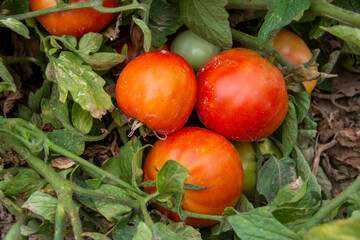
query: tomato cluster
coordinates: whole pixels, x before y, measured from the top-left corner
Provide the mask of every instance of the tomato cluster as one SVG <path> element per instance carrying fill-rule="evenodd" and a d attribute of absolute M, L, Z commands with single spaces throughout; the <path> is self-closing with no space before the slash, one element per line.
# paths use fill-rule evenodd
<path fill-rule="evenodd" d="M 254 190 L 256 178 L 256 166 L 254 150 L 250 142 L 263 139 L 273 133 L 282 123 L 286 115 L 288 107 L 288 98 L 285 80 L 277 67 L 254 51 L 243 48 L 235 48 L 219 52 L 209 42 L 207 50 L 202 49 L 206 54 L 202 55 L 205 59 L 193 61 L 192 53 L 197 51 L 196 41 L 207 42 L 188 30 L 178 35 L 170 45 L 170 51 L 152 51 L 141 55 L 126 64 L 119 77 L 116 89 L 116 96 L 119 108 L 126 114 L 141 121 L 159 134 L 166 135 L 165 139 L 158 140 L 145 158 L 143 167 L 144 173 L 144 181 L 155 180 L 158 171 L 167 160 L 171 159 L 177 161 L 188 169 L 190 173 L 187 183 L 210 187 L 202 190 L 194 190 L 186 189 L 182 204 L 184 210 L 203 214 L 220 215 L 226 207 L 235 206 L 241 194 L 244 181 L 244 194 L 251 197 Z M 193 110 L 205 127 L 183 127 Z M 212 225 L 214 221 L 195 218 L 187 218 L 186 223 L 195 227 L 204 227 Z M 172 220 L 181 221 L 177 214 L 153 202 L 154 207 L 167 214 Z M 263 153 L 282 154 L 272 145 L 271 149 L 262 149 Z M 146 187 L 146 192 L 151 193 L 156 192 L 156 187 Z M 269 145 L 269 140 L 263 140 L 259 146 Z"/>

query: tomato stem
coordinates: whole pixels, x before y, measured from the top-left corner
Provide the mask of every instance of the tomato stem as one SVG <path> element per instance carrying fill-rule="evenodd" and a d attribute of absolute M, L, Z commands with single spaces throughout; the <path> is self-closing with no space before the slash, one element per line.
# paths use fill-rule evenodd
<path fill-rule="evenodd" d="M 38 17 L 39 16 L 51 13 L 59 12 L 63 11 L 70 10 L 85 8 L 93 8 L 100 12 L 105 13 L 114 13 L 131 10 L 135 10 L 137 9 L 142 10 L 146 12 L 148 8 L 148 5 L 146 4 L 139 3 L 138 1 L 134 1 L 130 4 L 113 8 L 107 8 L 102 6 L 102 4 L 103 0 L 88 0 L 90 1 L 67 4 L 63 4 L 56 2 L 61 5 L 59 5 L 52 7 L 34 11 L 29 12 L 21 14 L 11 15 L 6 16 L 5 18 L 13 18 L 19 20 L 24 20 L 28 18 Z"/>
<path fill-rule="evenodd" d="M 303 228 L 307 230 L 311 229 L 314 226 L 330 215 L 333 211 L 344 203 L 351 198 L 357 195 L 360 190 L 360 177 L 357 177 L 355 181 L 347 188 L 340 194 L 323 207 L 313 216 L 304 224 Z"/>

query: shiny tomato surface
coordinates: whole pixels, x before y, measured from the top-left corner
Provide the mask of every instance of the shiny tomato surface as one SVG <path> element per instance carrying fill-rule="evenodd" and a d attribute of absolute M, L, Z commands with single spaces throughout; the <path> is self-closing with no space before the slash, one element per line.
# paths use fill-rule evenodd
<path fill-rule="evenodd" d="M 79 39 L 85 34 L 89 32 L 98 32 L 101 30 L 111 22 L 115 15 L 115 13 L 101 13 L 91 8 L 84 8 L 82 9 L 78 9 L 59 12 L 38 16 L 37 18 L 42 25 L 50 34 L 58 36 L 65 35 L 70 35 L 74 36 Z M 56 0 L 31 0 L 29 1 L 32 11 L 43 9 L 56 6 Z M 118 6 L 118 0 L 104 0 L 103 6 L 110 8 Z M 89 0 L 69 0 L 68 3 L 72 3 L 85 2 Z"/>
<path fill-rule="evenodd" d="M 282 123 L 286 115 L 288 107 L 288 98 L 285 80 L 279 70 L 267 60 L 255 52 L 247 49 L 237 48 L 224 51 L 214 56 L 207 61 L 197 74 L 198 84 L 198 98 L 195 109 L 200 120 L 206 127 L 232 140 L 245 141 L 252 141 L 261 139 L 266 137 L 275 131 Z"/>
<path fill-rule="evenodd" d="M 116 98 L 119 106 L 123 112 L 129 116 L 136 118 L 160 134 L 169 134 L 179 129 L 185 124 L 193 109 L 196 101 L 197 89 L 196 77 L 194 71 L 184 58 L 177 54 L 164 50 L 160 51 L 154 51 L 143 54 L 137 57 L 128 64 L 121 73 L 118 80 L 116 88 Z"/>
<path fill-rule="evenodd" d="M 273 41 L 273 46 L 280 54 L 284 59 L 293 64 L 304 63 L 308 62 L 313 56 L 311 51 L 303 40 L 297 35 L 289 31 L 285 30 L 280 30 L 276 35 Z M 311 93 L 315 87 L 317 82 L 316 80 L 309 81 L 303 82 L 303 84 L 307 92 Z M 318 70 L 317 66 L 313 66 L 309 68 L 317 71 Z"/>
<path fill-rule="evenodd" d="M 193 190 L 185 189 L 186 193 L 183 198 L 182 208 L 187 211 L 198 213 L 213 215 L 221 215 L 226 207 L 235 206 L 240 196 L 243 183 L 243 170 L 241 160 L 235 148 L 227 139 L 220 135 L 206 129 L 195 127 L 186 127 L 170 135 L 164 140 L 158 140 L 148 154 L 144 162 L 143 168 L 144 172 L 144 181 L 153 180 L 156 178 L 158 169 L 169 159 L 176 160 L 190 171 L 190 176 L 185 182 L 203 186 L 209 186 L 209 188 L 202 190 Z M 196 227 L 205 227 L 213 225 L 217 221 L 193 218 L 187 218 L 186 224 Z M 173 212 L 167 211 L 169 217 L 176 221 L 180 221 L 179 217 Z M 148 193 L 156 192 L 156 188 L 145 188 Z M 158 205 L 153 206 L 163 212 L 166 210 Z"/>

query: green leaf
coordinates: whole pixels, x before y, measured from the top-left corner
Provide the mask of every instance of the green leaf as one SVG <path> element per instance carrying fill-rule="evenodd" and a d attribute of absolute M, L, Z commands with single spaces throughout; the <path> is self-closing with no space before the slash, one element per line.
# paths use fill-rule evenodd
<path fill-rule="evenodd" d="M 289 102 L 289 106 L 287 114 L 283 123 L 282 124 L 281 128 L 282 132 L 282 151 L 284 156 L 288 156 L 290 154 L 297 139 L 298 133 L 298 124 L 297 118 L 296 109 L 294 105 L 290 100 Z"/>
<path fill-rule="evenodd" d="M 335 25 L 337 26 L 325 27 L 319 27 L 322 29 L 339 38 L 345 41 L 350 42 L 358 46 L 360 46 L 360 29 L 344 25 Z"/>
<path fill-rule="evenodd" d="M 171 231 L 167 226 L 166 227 L 163 223 L 159 222 L 154 225 L 152 225 L 152 227 L 153 235 L 154 239 L 168 240 L 183 240 L 187 239 L 185 237 L 175 233 L 176 232 Z M 149 239 L 148 237 L 147 239 Z"/>
<path fill-rule="evenodd" d="M 86 236 L 91 238 L 95 240 L 110 240 L 112 239 L 102 234 L 94 232 L 85 232 L 81 234 L 83 235 L 81 236 Z"/>
<path fill-rule="evenodd" d="M 0 82 L 0 92 L 6 91 L 9 90 L 15 92 L 16 92 L 16 86 L 14 82 L 14 80 L 12 76 L 9 72 L 4 64 L 0 60 L 0 78 L 4 80 L 6 82 Z"/>
<path fill-rule="evenodd" d="M 53 223 L 50 222 L 46 220 L 47 221 L 44 221 L 40 224 L 35 226 L 30 224 L 26 226 L 21 226 L 21 235 L 27 236 L 28 237 L 32 235 L 49 234 L 53 234 Z"/>
<path fill-rule="evenodd" d="M 304 119 L 308 112 L 310 108 L 311 98 L 310 94 L 306 91 L 298 91 L 300 92 L 295 92 L 293 96 L 294 96 L 295 101 L 296 105 L 295 104 L 296 110 L 296 114 L 298 123 L 300 123 Z"/>
<path fill-rule="evenodd" d="M 319 27 L 321 26 L 326 27 L 330 26 L 333 22 L 333 20 L 329 18 L 326 18 L 322 17 L 315 20 L 314 25 L 311 29 L 309 34 L 309 38 L 312 39 L 316 39 L 322 36 L 326 31 L 325 31 Z"/>
<path fill-rule="evenodd" d="M 8 0 L 4 2 L 2 8 L 9 10 L 11 15 L 25 13 L 29 11 L 29 0 Z"/>
<path fill-rule="evenodd" d="M 225 8 L 227 4 L 227 0 L 183 0 L 179 2 L 181 16 L 186 26 L 192 31 L 198 35 L 202 38 L 215 45 L 223 49 L 228 49 L 232 47 L 232 36 L 229 21 L 228 22 L 229 15 Z"/>
<path fill-rule="evenodd" d="M 58 202 L 58 199 L 48 194 L 40 192 L 41 191 L 35 191 L 29 198 L 22 206 L 22 208 L 26 208 L 35 213 L 43 217 L 47 220 L 54 224 L 55 214 Z"/>
<path fill-rule="evenodd" d="M 0 27 L 3 26 L 8 28 L 20 35 L 28 39 L 30 39 L 29 32 L 28 28 L 20 21 L 16 19 L 12 18 L 7 18 L 5 19 L 0 19 Z"/>
<path fill-rule="evenodd" d="M 22 195 L 22 196 L 27 198 L 28 197 L 34 192 L 38 190 L 45 184 L 38 173 L 33 170 L 28 168 L 25 168 L 20 170 L 19 174 L 18 174 L 8 183 L 5 191 L 3 192 L 8 196 L 18 196 Z"/>
<path fill-rule="evenodd" d="M 82 109 L 89 111 L 92 117 L 96 118 L 100 118 L 107 113 L 106 112 L 114 107 L 112 103 L 111 98 L 105 91 L 103 87 L 105 85 L 105 81 L 88 66 L 82 64 L 82 59 L 78 57 L 73 53 L 66 51 L 62 51 L 59 58 L 51 57 L 46 72 L 48 79 L 57 83 L 60 93 L 60 101 L 65 103 L 69 90 L 74 101 L 81 105 Z"/>
<path fill-rule="evenodd" d="M 153 0 L 151 4 L 149 20 L 148 25 L 151 32 L 152 38 L 152 45 L 155 47 L 159 47 L 163 45 L 163 44 L 167 42 L 167 38 L 166 37 L 176 32 L 176 31 L 182 24 L 179 7 L 177 3 L 171 3 L 165 2 L 161 0 Z"/>
<path fill-rule="evenodd" d="M 94 70 L 108 70 L 117 65 L 125 60 L 126 56 L 126 55 L 115 53 L 117 52 L 97 52 L 91 55 L 80 54 L 80 55 L 84 61 L 90 65 Z"/>
<path fill-rule="evenodd" d="M 309 191 L 316 192 L 319 196 L 321 193 L 321 187 L 317 181 L 316 177 L 312 174 L 310 167 L 303 154 L 300 147 L 297 145 L 295 145 L 291 155 L 294 160 L 296 164 L 296 171 L 299 177 L 300 175 L 302 179 L 309 179 L 308 182 L 308 187 Z"/>
<path fill-rule="evenodd" d="M 28 106 L 31 108 L 32 112 L 36 113 L 40 113 L 40 109 L 41 103 L 42 98 L 48 98 L 50 97 L 51 89 L 51 82 L 45 79 L 41 87 L 36 90 L 35 92 L 31 92 L 29 96 L 28 102 Z"/>
<path fill-rule="evenodd" d="M 129 213 L 133 209 L 120 203 L 109 200 L 98 198 L 87 198 L 87 202 L 84 198 L 82 202 L 90 207 L 92 206 L 107 219 L 112 222 L 121 220 L 122 215 Z M 99 195 L 104 194 L 108 194 L 116 196 L 127 201 L 135 201 L 131 198 L 130 198 L 126 192 L 120 188 L 112 185 L 107 184 L 103 184 L 98 188 L 95 191 L 99 193 Z M 88 201 L 92 201 L 89 204 Z"/>
<path fill-rule="evenodd" d="M 189 171 L 182 165 L 178 162 L 174 160 L 168 160 L 161 168 L 158 173 L 156 179 L 156 183 L 157 189 L 159 193 L 169 194 L 174 193 L 184 193 L 184 185 L 185 181 L 190 175 Z"/>
<path fill-rule="evenodd" d="M 264 165 L 261 169 L 258 175 L 257 185 L 257 189 L 260 194 L 264 195 L 268 202 L 272 202 L 279 190 L 281 188 L 287 184 L 292 182 L 296 179 L 295 164 L 294 160 L 288 157 L 282 158 L 283 159 L 278 159 L 272 156 Z"/>
<path fill-rule="evenodd" d="M 85 148 L 85 142 L 82 136 L 79 135 L 66 129 L 62 129 L 60 130 L 56 130 L 47 133 L 47 137 L 50 138 L 48 139 L 57 145 L 77 155 L 81 155 L 83 152 Z"/>
<path fill-rule="evenodd" d="M 268 7 L 268 11 L 265 16 L 265 20 L 259 31 L 258 38 L 261 47 L 266 41 L 271 33 L 282 28 L 287 25 L 293 20 L 299 20 L 303 15 L 304 11 L 308 9 L 311 4 L 311 0 L 270 0 Z"/>
<path fill-rule="evenodd" d="M 27 121 L 30 121 L 30 119 L 32 115 L 32 110 L 28 107 L 23 104 L 19 103 L 18 106 L 18 110 L 17 117 L 19 117 Z"/>
<path fill-rule="evenodd" d="M 84 134 L 88 134 L 90 131 L 93 125 L 93 119 L 88 111 L 83 110 L 79 104 L 75 103 L 74 104 L 72 108 L 72 112 L 71 116 L 73 125 L 77 130 Z"/>
<path fill-rule="evenodd" d="M 151 32 L 147 24 L 142 20 L 133 16 L 133 18 L 132 18 L 135 24 L 139 26 L 142 31 L 144 35 L 144 42 L 143 46 L 145 51 L 146 52 L 150 51 L 150 49 L 152 41 L 152 37 Z"/>
<path fill-rule="evenodd" d="M 62 128 L 67 125 L 70 125 L 70 121 L 68 107 L 67 102 L 64 103 L 60 101 L 60 93 L 58 89 L 57 85 L 53 85 L 52 92 L 50 98 L 51 99 L 47 99 L 43 98 L 41 102 L 41 111 L 42 109 L 41 118 L 42 116 L 44 122 L 47 122 L 52 124 L 56 129 L 58 128 Z"/>
<path fill-rule="evenodd" d="M 100 49 L 103 42 L 103 38 L 102 34 L 98 33 L 91 32 L 86 34 L 80 39 L 79 44 L 79 53 L 84 53 L 82 54 L 89 55 L 90 53 L 94 53 L 96 52 Z"/>
<path fill-rule="evenodd" d="M 113 232 L 112 233 L 113 240 L 132 240 L 134 236 L 136 233 L 138 224 L 144 221 L 142 213 L 133 210 L 132 214 L 129 214 L 124 218 L 116 224 L 116 225 Z"/>
<path fill-rule="evenodd" d="M 242 239 L 247 239 L 257 240 L 269 239 L 286 240 L 301 239 L 298 235 L 283 225 L 274 218 L 270 211 L 270 207 L 262 207 L 260 208 L 256 208 L 249 213 L 236 215 L 229 218 L 230 223 L 234 230 L 237 236 Z"/>
<path fill-rule="evenodd" d="M 137 226 L 137 230 L 135 235 L 134 236 L 133 240 L 146 240 L 153 239 L 153 236 L 151 228 L 144 223 L 145 222 L 140 222 Z"/>
<path fill-rule="evenodd" d="M 358 218 L 353 218 L 337 220 L 328 223 L 313 227 L 310 231 L 307 239 L 313 240 L 317 240 L 340 239 L 360 239 L 360 217 L 356 217 Z"/>
<path fill-rule="evenodd" d="M 171 223 L 167 225 L 167 229 L 168 228 L 173 232 L 184 237 L 187 240 L 202 240 L 200 232 L 192 227 L 184 224 L 183 222 L 178 222 L 180 223 Z"/>

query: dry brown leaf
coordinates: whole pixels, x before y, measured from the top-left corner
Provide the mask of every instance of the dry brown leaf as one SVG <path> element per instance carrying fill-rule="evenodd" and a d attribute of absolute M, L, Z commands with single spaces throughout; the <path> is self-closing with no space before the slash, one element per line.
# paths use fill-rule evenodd
<path fill-rule="evenodd" d="M 66 157 L 58 157 L 60 158 L 53 159 L 51 162 L 51 166 L 56 168 L 63 169 L 67 169 L 73 166 L 74 164 L 75 166 L 75 162 L 70 158 Z"/>

